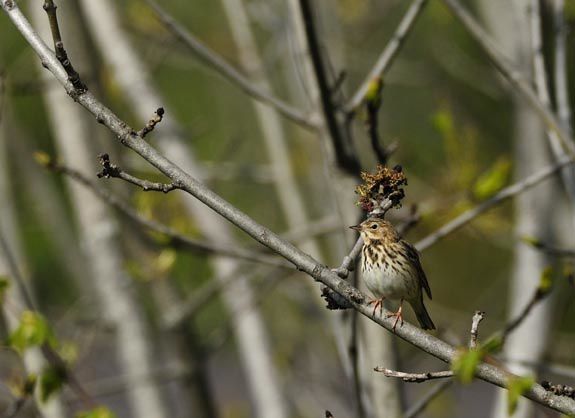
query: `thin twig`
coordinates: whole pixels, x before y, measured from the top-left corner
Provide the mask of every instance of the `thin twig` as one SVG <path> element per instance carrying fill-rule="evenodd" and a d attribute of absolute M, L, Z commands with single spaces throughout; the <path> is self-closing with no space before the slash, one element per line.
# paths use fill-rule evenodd
<path fill-rule="evenodd" d="M 404 417 L 407 418 L 414 418 L 420 413 L 439 395 L 455 382 L 451 379 L 439 382 L 423 396 L 407 410 Z"/>
<path fill-rule="evenodd" d="M 540 284 L 534 291 L 530 299 L 517 316 L 508 323 L 506 325 L 501 334 L 501 346 L 503 346 L 511 333 L 521 325 L 535 306 L 541 301 L 550 293 L 550 289 L 543 287 Z"/>
<path fill-rule="evenodd" d="M 346 113 L 350 113 L 356 110 L 362 102 L 368 89 L 370 82 L 378 77 L 384 79 L 384 75 L 390 67 L 394 59 L 400 51 L 406 38 L 411 32 L 417 19 L 427 2 L 427 0 L 414 0 L 410 6 L 390 40 L 377 60 L 374 66 L 369 72 L 356 92 L 345 106 L 344 109 Z"/>
<path fill-rule="evenodd" d="M 219 55 L 208 47 L 183 27 L 171 16 L 154 0 L 145 0 L 148 5 L 153 9 L 159 19 L 171 33 L 205 64 L 222 76 L 227 80 L 255 99 L 263 103 L 272 107 L 285 117 L 295 122 L 306 129 L 317 130 L 318 126 L 317 118 L 311 117 L 303 113 L 296 108 L 258 87 L 236 69 L 227 62 Z"/>
<path fill-rule="evenodd" d="M 47 13 L 54 45 L 56 57 L 63 67 L 68 75 L 70 81 L 77 91 L 76 93 L 82 92 L 87 89 L 86 85 L 81 80 L 79 75 L 73 67 L 68 57 L 62 40 L 56 11 L 57 7 L 52 0 L 44 0 L 43 8 Z"/>
<path fill-rule="evenodd" d="M 321 104 L 326 126 L 332 141 L 335 153 L 335 157 L 338 165 L 341 169 L 354 176 L 358 176 L 360 166 L 354 151 L 351 141 L 346 132 L 337 119 L 332 93 L 327 77 L 327 71 L 323 57 L 319 38 L 316 30 L 314 14 L 309 0 L 299 0 L 300 10 L 304 25 L 310 58 L 312 62 L 315 77 L 319 92 Z"/>
<path fill-rule="evenodd" d="M 128 147 L 154 166 L 189 193 L 237 226 L 257 241 L 278 253 L 312 277 L 346 298 L 355 309 L 389 331 L 393 330 L 394 320 L 386 317 L 388 311 L 384 309 L 381 317 L 373 317 L 371 308 L 365 303 L 366 299 L 365 295 L 340 278 L 328 268 L 295 247 L 252 219 L 157 152 L 151 145 L 135 134 L 133 129 L 97 100 L 89 91 L 88 91 L 75 97 L 76 101 L 116 135 L 120 143 Z M 67 92 L 74 93 L 74 87 L 69 81 L 66 73 L 49 49 L 37 35 L 13 0 L 0 0 L 2 7 L 11 21 L 38 55 L 47 68 L 52 72 Z M 402 327 L 395 329 L 395 335 L 411 343 L 423 351 L 448 363 L 452 361 L 457 353 L 457 349 L 443 341 L 406 322 Z M 522 395 L 542 405 L 566 414 L 575 415 L 575 400 L 552 394 L 536 383 L 531 389 Z M 490 364 L 482 363 L 477 366 L 476 373 L 477 377 L 505 389 L 510 374 Z"/>
<path fill-rule="evenodd" d="M 484 212 L 494 207 L 503 201 L 519 194 L 531 188 L 551 176 L 564 167 L 573 163 L 573 160 L 569 158 L 563 158 L 558 162 L 546 167 L 502 190 L 494 196 L 460 215 L 423 239 L 416 243 L 415 247 L 420 251 L 427 249 L 441 239 L 462 227 Z"/>
<path fill-rule="evenodd" d="M 160 107 L 156 111 L 153 116 L 143 128 L 139 131 L 137 133 L 140 137 L 144 138 L 146 135 L 154 130 L 156 125 L 162 121 L 164 113 L 165 113 L 164 108 Z"/>
<path fill-rule="evenodd" d="M 166 226 L 160 223 L 143 217 L 117 197 L 105 189 L 101 188 L 96 182 L 89 179 L 81 173 L 69 167 L 55 163 L 50 163 L 45 165 L 53 171 L 64 174 L 83 185 L 93 192 L 96 196 L 136 223 L 146 228 L 159 233 L 169 238 L 167 245 L 203 253 L 235 258 L 276 267 L 287 269 L 293 269 L 293 266 L 274 256 L 265 255 L 260 252 L 247 250 L 234 246 L 228 246 L 224 244 L 202 241 L 185 236 Z"/>
<path fill-rule="evenodd" d="M 404 382 L 417 383 L 425 382 L 431 380 L 447 378 L 453 377 L 454 373 L 453 371 L 425 372 L 427 373 L 410 373 L 395 371 L 378 366 L 374 368 L 374 371 L 383 373 L 387 377 L 393 377 L 402 379 Z"/>
<path fill-rule="evenodd" d="M 564 130 L 554 114 L 540 100 L 528 81 L 513 66 L 505 56 L 498 49 L 487 33 L 464 8 L 458 0 L 443 0 L 448 7 L 464 26 L 474 39 L 482 48 L 495 66 L 510 83 L 527 101 L 541 118 L 549 129 L 556 133 L 565 152 L 571 157 L 575 157 L 575 145 L 570 135 Z"/>
<path fill-rule="evenodd" d="M 556 257 L 571 258 L 575 258 L 575 250 L 558 247 L 550 245 L 536 239 L 526 238 L 524 241 L 528 244 L 541 251 L 545 253 Z"/>
<path fill-rule="evenodd" d="M 102 171 L 97 174 L 98 178 L 119 178 L 139 187 L 144 191 L 158 191 L 166 193 L 180 188 L 172 182 L 168 184 L 164 183 L 151 182 L 147 180 L 140 179 L 125 172 L 121 168 L 116 165 L 111 163 L 110 160 L 109 155 L 104 153 L 99 155 L 100 162 L 103 168 Z M 138 133 L 139 137 L 144 137 L 143 136 Z"/>
<path fill-rule="evenodd" d="M 472 321 L 472 325 L 470 334 L 469 349 L 472 350 L 477 348 L 478 332 L 479 323 L 484 319 L 485 313 L 481 311 L 476 311 L 473 317 Z"/>

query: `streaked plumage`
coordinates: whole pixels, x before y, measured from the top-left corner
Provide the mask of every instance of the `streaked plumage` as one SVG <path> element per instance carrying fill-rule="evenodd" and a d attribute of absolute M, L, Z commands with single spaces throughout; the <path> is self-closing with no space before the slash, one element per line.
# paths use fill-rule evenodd
<path fill-rule="evenodd" d="M 370 302 L 374 305 L 374 316 L 384 299 L 400 299 L 400 306 L 398 312 L 392 315 L 396 317 L 394 328 L 399 321 L 403 322 L 401 311 L 404 299 L 410 303 L 422 328 L 427 329 L 436 329 L 423 303 L 423 288 L 431 300 L 431 291 L 427 279 L 420 262 L 417 250 L 406 241 L 402 240 L 395 228 L 387 221 L 377 218 L 371 218 L 352 228 L 359 231 L 364 242 L 362 249 L 361 274 L 369 290 L 376 299 Z"/>

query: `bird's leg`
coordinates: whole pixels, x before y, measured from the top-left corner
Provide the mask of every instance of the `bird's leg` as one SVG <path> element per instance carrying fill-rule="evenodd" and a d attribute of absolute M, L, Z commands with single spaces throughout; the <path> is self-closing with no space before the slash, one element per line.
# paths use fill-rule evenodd
<path fill-rule="evenodd" d="M 387 314 L 387 318 L 394 317 L 395 317 L 395 320 L 392 329 L 395 332 L 396 327 L 398 322 L 401 321 L 401 327 L 403 324 L 402 309 L 403 299 L 401 299 L 399 308 L 397 312 L 393 313 Z"/>
<path fill-rule="evenodd" d="M 381 316 L 383 307 L 383 302 L 385 298 L 383 297 L 382 297 L 378 299 L 373 299 L 367 302 L 369 303 L 366 304 L 370 305 L 374 304 L 374 310 L 373 308 L 372 316 L 376 317 L 375 316 L 377 308 L 379 307 L 380 312 L 380 316 Z"/>

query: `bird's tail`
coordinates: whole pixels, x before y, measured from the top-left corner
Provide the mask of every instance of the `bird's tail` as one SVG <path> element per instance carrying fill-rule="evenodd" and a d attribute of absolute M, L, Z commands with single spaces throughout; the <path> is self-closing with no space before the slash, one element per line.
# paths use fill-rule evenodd
<path fill-rule="evenodd" d="M 418 321 L 423 330 L 432 330 L 436 328 L 430 316 L 429 315 L 423 302 L 423 297 L 421 296 L 417 301 L 411 304 L 416 315 Z"/>

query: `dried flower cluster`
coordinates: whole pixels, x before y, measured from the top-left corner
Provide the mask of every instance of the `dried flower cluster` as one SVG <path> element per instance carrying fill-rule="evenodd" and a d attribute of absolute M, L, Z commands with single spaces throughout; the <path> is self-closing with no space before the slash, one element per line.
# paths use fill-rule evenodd
<path fill-rule="evenodd" d="M 407 185 L 407 179 L 404 174 L 400 165 L 396 166 L 392 169 L 378 164 L 375 173 L 370 173 L 362 172 L 361 177 L 364 183 L 356 187 L 356 192 L 359 196 L 358 205 L 365 211 L 369 213 L 373 212 L 380 208 L 383 202 L 387 200 L 391 201 L 391 206 L 398 206 L 405 195 L 402 186 Z"/>

